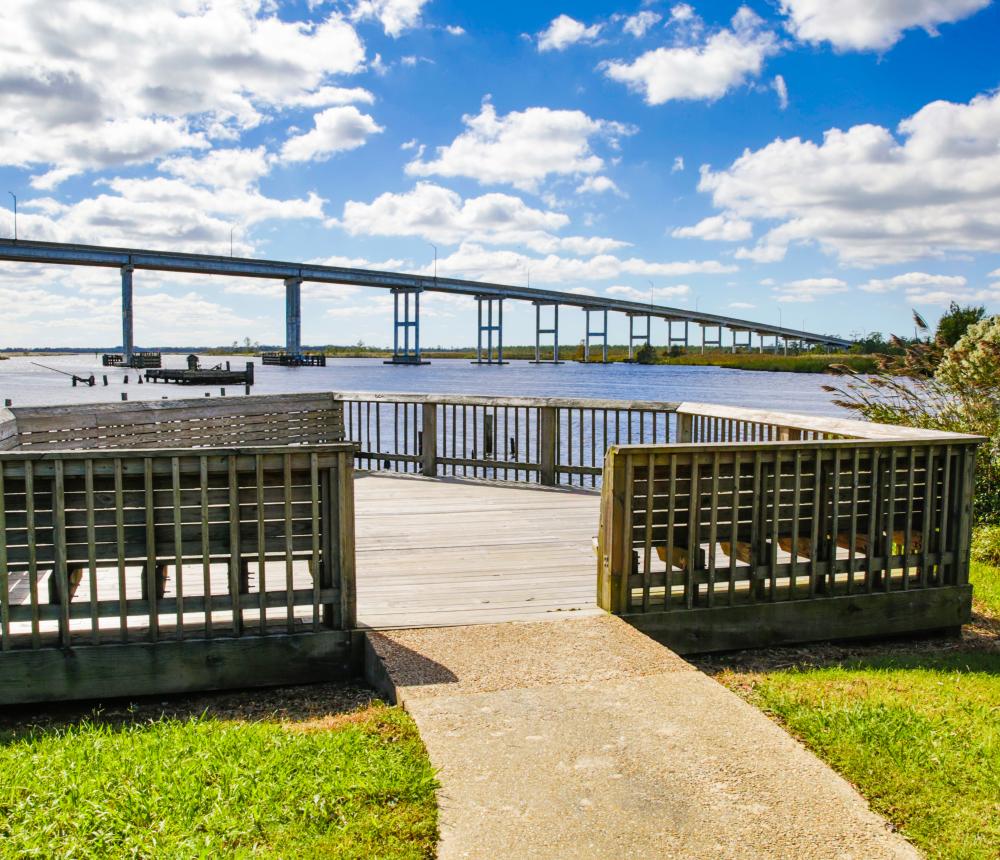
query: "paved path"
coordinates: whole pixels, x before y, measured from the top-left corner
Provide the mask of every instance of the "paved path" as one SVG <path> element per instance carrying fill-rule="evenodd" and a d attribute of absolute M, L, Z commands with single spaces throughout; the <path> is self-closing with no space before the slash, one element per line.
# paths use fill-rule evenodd
<path fill-rule="evenodd" d="M 872 812 L 853 788 L 760 712 L 670 652 L 615 618 L 601 616 L 548 623 L 502 624 L 370 633 L 369 669 L 415 718 L 441 781 L 441 858 L 807 858 L 917 858 L 917 852 Z"/>

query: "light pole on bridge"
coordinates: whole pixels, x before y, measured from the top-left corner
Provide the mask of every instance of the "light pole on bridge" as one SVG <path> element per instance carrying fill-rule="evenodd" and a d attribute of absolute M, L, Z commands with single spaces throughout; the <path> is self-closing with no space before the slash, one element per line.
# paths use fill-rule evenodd
<path fill-rule="evenodd" d="M 17 242 L 17 199 L 16 195 L 12 192 L 8 190 L 8 194 L 12 197 L 13 201 L 14 232 L 14 241 Z"/>

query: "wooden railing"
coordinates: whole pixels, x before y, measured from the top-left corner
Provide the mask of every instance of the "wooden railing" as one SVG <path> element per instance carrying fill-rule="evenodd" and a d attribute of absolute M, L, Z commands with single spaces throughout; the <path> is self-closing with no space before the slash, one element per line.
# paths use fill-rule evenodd
<path fill-rule="evenodd" d="M 276 405 L 258 397 L 215 402 L 221 421 L 191 405 L 170 410 L 154 404 L 129 404 L 127 425 L 118 405 L 108 409 L 63 410 L 64 434 L 55 427 L 58 410 L 15 410 L 19 447 L 0 453 L 0 703 L 167 692 L 230 686 L 247 686 L 350 675 L 355 620 L 353 466 L 356 447 L 348 443 L 319 444 L 317 438 L 342 436 L 338 406 L 325 396 L 325 413 L 302 397 Z M 271 438 L 285 434 L 281 445 L 218 446 L 217 438 Z M 190 432 L 187 447 L 165 447 L 161 440 L 178 438 Z M 107 448 L 111 437 L 141 450 Z M 74 450 L 55 450 L 58 436 Z"/>
<path fill-rule="evenodd" d="M 607 453 L 598 544 L 599 606 L 628 618 L 682 651 L 712 650 L 781 642 L 958 627 L 969 615 L 968 563 L 976 437 L 836 420 L 680 403 L 681 438 L 689 434 L 694 444 L 612 446 Z"/>
<path fill-rule="evenodd" d="M 455 476 L 596 488 L 602 480 L 604 452 L 609 445 L 633 442 L 666 443 L 676 438 L 675 403 L 633 401 L 352 393 L 334 395 L 343 405 L 346 437 L 361 446 L 355 463 L 359 469 L 418 473 L 427 476 Z"/>
<path fill-rule="evenodd" d="M 16 420 L 17 443 L 20 450 L 47 448 L 61 450 L 69 449 L 195 447 L 241 445 L 323 444 L 343 440 L 341 405 L 328 394 L 291 394 L 224 398 L 169 400 L 97 404 L 85 406 L 19 407 L 10 411 Z"/>

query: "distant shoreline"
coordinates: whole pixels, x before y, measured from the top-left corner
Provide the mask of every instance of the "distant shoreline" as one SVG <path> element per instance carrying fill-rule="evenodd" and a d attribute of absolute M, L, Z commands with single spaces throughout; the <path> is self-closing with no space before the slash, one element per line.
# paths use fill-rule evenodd
<path fill-rule="evenodd" d="M 636 366 L 707 366 L 767 372 L 832 373 L 831 365 L 846 365 L 858 373 L 874 372 L 878 358 L 874 355 L 809 353 L 783 355 L 769 352 L 743 351 L 734 353 L 727 351 L 700 352 L 694 351 L 677 355 L 664 355 L 661 349 L 653 362 Z M 393 356 L 390 349 L 359 347 L 304 348 L 305 352 L 323 352 L 330 358 L 361 358 L 384 359 Z M 163 348 L 162 353 L 169 355 L 185 355 L 191 352 L 203 355 L 237 355 L 252 358 L 272 348 L 266 347 L 251 350 L 222 347 Z M 30 350 L 0 351 L 0 361 L 13 357 L 38 358 L 48 356 L 87 355 L 117 351 L 98 349 L 42 349 Z M 420 355 L 429 360 L 460 360 L 475 361 L 477 356 L 475 348 L 437 349 L 423 349 Z M 504 360 L 534 360 L 535 346 L 510 346 L 504 348 Z M 559 359 L 565 363 L 583 362 L 582 346 L 560 346 Z M 629 362 L 627 346 L 609 344 L 607 354 L 609 363 Z M 591 346 L 591 363 L 600 363 L 601 347 Z M 553 350 L 549 347 L 541 350 L 542 360 L 551 360 Z"/>

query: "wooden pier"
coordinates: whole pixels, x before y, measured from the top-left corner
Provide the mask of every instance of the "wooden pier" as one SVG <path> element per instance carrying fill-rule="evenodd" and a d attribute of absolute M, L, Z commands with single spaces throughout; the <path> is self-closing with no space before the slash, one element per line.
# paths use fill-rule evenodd
<path fill-rule="evenodd" d="M 173 368 L 148 370 L 145 374 L 146 381 L 174 383 L 182 385 L 203 386 L 216 386 L 235 385 L 252 386 L 254 382 L 254 367 L 253 362 L 247 362 L 245 370 L 231 370 L 220 367 L 211 368 L 191 367 L 184 369 Z"/>
<path fill-rule="evenodd" d="M 267 366 L 300 367 L 326 367 L 326 355 L 322 353 L 293 354 L 282 352 L 266 352 L 261 354 L 261 364 Z"/>
<path fill-rule="evenodd" d="M 158 352 L 134 352 L 129 361 L 125 361 L 124 355 L 120 353 L 107 353 L 102 355 L 102 365 L 106 367 L 127 367 L 135 369 L 162 368 L 162 354 Z"/>

